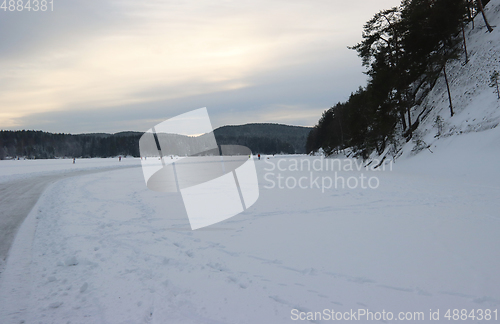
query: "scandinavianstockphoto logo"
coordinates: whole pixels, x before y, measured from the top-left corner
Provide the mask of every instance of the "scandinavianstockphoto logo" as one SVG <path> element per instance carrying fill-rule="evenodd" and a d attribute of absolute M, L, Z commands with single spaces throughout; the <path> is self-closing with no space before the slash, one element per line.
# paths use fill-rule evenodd
<path fill-rule="evenodd" d="M 341 159 L 337 158 L 325 158 L 323 156 L 311 158 L 300 158 L 293 157 L 273 159 L 265 159 L 264 189 L 320 189 L 322 193 L 332 190 L 353 190 L 360 189 L 364 190 L 369 189 L 374 190 L 379 188 L 380 184 L 380 180 L 376 173 L 387 171 L 392 171 L 393 165 L 392 159 L 389 163 L 375 159 L 368 163 L 356 159 L 348 158 Z"/>
<path fill-rule="evenodd" d="M 139 142 L 143 174 L 147 187 L 152 190 L 162 192 L 180 192 L 192 230 L 212 225 L 241 213 L 255 203 L 259 196 L 258 180 L 255 166 L 251 151 L 247 147 L 236 145 L 217 145 L 209 117 L 206 108 L 201 108 L 177 116 L 158 124 L 144 133 Z"/>

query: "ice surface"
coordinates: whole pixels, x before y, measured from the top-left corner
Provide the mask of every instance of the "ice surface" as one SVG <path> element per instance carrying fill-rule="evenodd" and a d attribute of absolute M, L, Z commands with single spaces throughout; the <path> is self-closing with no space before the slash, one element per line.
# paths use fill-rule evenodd
<path fill-rule="evenodd" d="M 379 189 L 309 189 L 266 189 L 265 175 L 270 164 L 286 159 L 280 166 L 284 168 L 294 159 L 318 159 L 304 156 L 271 156 L 255 162 L 260 182 L 260 196 L 256 204 L 242 214 L 207 228 L 191 231 L 181 197 L 176 193 L 160 193 L 147 190 L 140 168 L 99 173 L 61 180 L 48 188 L 23 225 L 13 246 L 14 252 L 1 276 L 0 297 L 1 323 L 67 323 L 283 323 L 291 322 L 291 309 L 306 311 L 369 309 L 375 311 L 423 311 L 427 314 L 429 309 L 498 307 L 500 303 L 500 252 L 499 177 L 492 164 L 486 163 L 477 168 L 463 169 L 469 176 L 457 178 L 440 170 L 449 163 L 456 163 L 455 171 L 462 165 L 453 154 L 445 154 L 439 160 L 431 153 L 396 162 L 393 171 L 366 173 L 380 179 Z M 466 152 L 472 151 L 477 159 L 500 157 L 498 149 L 473 149 L 475 141 L 463 135 L 442 149 L 454 150 L 454 144 Z M 284 178 L 309 176 L 310 171 L 278 171 Z M 495 138 L 500 131 L 495 129 L 471 135 Z M 332 171 L 313 172 L 315 176 L 332 176 Z M 360 175 L 360 170 L 339 174 L 347 177 Z M 482 186 L 479 180 L 489 175 L 490 181 Z"/>
<path fill-rule="evenodd" d="M 140 159 L 128 157 L 123 157 L 120 162 L 117 158 L 108 158 L 104 159 L 100 158 L 84 159 L 77 159 L 73 165 L 73 159 L 57 159 L 23 160 L 4 160 L 0 161 L 0 183 L 15 180 L 23 179 L 34 176 L 47 175 L 51 175 L 64 173 L 70 175 L 72 171 L 95 170 L 106 168 L 112 169 L 118 167 L 134 166 L 140 164 Z"/>

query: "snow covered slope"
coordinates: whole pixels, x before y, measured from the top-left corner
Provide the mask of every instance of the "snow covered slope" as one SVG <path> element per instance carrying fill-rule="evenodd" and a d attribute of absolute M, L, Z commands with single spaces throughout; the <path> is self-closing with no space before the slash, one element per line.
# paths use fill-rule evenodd
<path fill-rule="evenodd" d="M 436 153 L 450 142 L 449 137 L 460 136 L 467 133 L 487 131 L 498 126 L 500 122 L 500 102 L 493 88 L 489 87 L 490 77 L 495 70 L 500 72 L 500 0 L 491 0 L 485 8 L 486 14 L 491 25 L 497 26 L 491 34 L 487 31 L 482 16 L 478 15 L 475 19 L 473 30 L 471 22 L 466 28 L 467 47 L 469 55 L 469 62 L 465 64 L 465 54 L 458 60 L 448 63 L 447 70 L 455 115 L 451 117 L 446 86 L 443 73 L 432 90 L 423 101 L 420 106 L 414 107 L 412 120 L 420 119 L 420 124 L 412 141 L 403 147 L 403 157 L 412 156 L 421 151 L 430 152 L 427 148 Z M 474 150 L 475 143 L 465 139 L 462 149 L 465 156 L 469 150 Z M 439 116 L 442 121 L 441 127 L 436 120 Z M 485 148 L 485 153 L 493 148 Z M 492 135 L 483 135 L 490 138 Z"/>

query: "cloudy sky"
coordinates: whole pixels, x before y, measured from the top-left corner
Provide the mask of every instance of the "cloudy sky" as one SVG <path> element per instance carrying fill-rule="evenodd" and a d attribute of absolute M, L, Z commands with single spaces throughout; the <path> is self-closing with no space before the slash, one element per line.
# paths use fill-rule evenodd
<path fill-rule="evenodd" d="M 356 53 L 346 47 L 360 41 L 363 24 L 376 12 L 399 4 L 400 0 L 178 0 L 149 0 L 145 1 L 113 0 L 54 0 L 53 11 L 8 11 L 0 10 L 0 129 L 30 129 L 69 133 L 102 132 L 112 133 L 125 130 L 145 131 L 157 123 L 174 116 L 201 107 L 207 107 L 214 127 L 255 122 L 272 122 L 310 126 L 314 125 L 324 109 L 348 98 L 349 94 L 365 83 L 366 78 Z"/>

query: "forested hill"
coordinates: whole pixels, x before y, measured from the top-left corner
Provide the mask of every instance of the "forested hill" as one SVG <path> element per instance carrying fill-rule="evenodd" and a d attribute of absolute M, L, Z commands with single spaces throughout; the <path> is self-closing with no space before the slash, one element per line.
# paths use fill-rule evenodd
<path fill-rule="evenodd" d="M 18 157 L 37 158 L 76 157 L 111 157 L 121 155 L 139 157 L 139 140 L 143 133 L 139 132 L 122 132 L 114 134 L 99 133 L 74 135 L 70 134 L 55 134 L 46 132 L 21 130 L 23 131 L 0 131 L 0 159 L 6 159 Z M 311 128 L 276 124 L 249 124 L 237 126 L 224 126 L 213 131 L 219 145 L 244 145 L 250 148 L 254 154 L 295 153 L 305 153 L 306 139 Z"/>
<path fill-rule="evenodd" d="M 266 154 L 283 153 L 291 154 L 298 153 L 305 153 L 305 147 L 307 138 L 312 128 L 308 127 L 293 126 L 278 124 L 271 124 L 261 123 L 259 124 L 250 124 L 234 126 L 224 126 L 214 130 L 214 134 L 219 145 L 233 144 L 238 145 L 243 145 L 249 147 L 253 153 L 262 153 Z"/>
<path fill-rule="evenodd" d="M 71 134 L 56 134 L 39 131 L 24 130 L 20 131 L 0 131 L 0 159 L 6 159 L 20 157 L 43 159 L 62 157 L 110 157 L 120 155 L 124 155 L 139 156 L 139 148 L 138 143 L 141 133 L 125 135 L 117 134 L 106 134 L 102 133 L 73 135 Z"/>
<path fill-rule="evenodd" d="M 307 152 L 322 150 L 328 155 L 344 149 L 366 159 L 373 156 L 398 158 L 404 150 L 418 151 L 429 147 L 432 143 L 440 138 L 489 129 L 499 124 L 500 98 L 499 90 L 500 76 L 500 63 L 498 54 L 500 49 L 500 0 L 403 0 L 400 6 L 382 10 L 365 24 L 361 42 L 352 47 L 358 54 L 368 76 L 368 83 L 351 94 L 349 100 L 338 103 L 324 112 L 308 139 Z"/>

